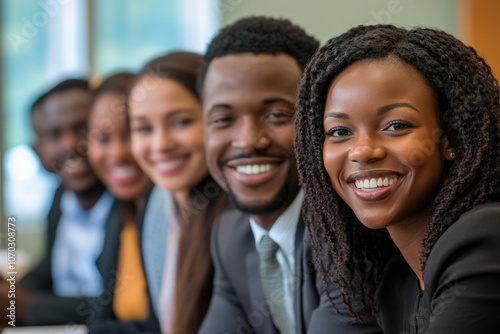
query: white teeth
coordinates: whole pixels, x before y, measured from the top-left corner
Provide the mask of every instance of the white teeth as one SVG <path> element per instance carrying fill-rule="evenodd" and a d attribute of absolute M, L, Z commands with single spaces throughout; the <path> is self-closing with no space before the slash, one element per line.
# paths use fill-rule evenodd
<path fill-rule="evenodd" d="M 168 170 L 173 169 L 179 166 L 183 163 L 184 159 L 178 159 L 174 160 L 162 162 L 159 162 L 155 164 L 157 169 L 164 170 Z"/>
<path fill-rule="evenodd" d="M 359 189 L 373 189 L 379 187 L 386 187 L 393 184 L 397 181 L 397 177 L 390 178 L 390 179 L 387 177 L 383 178 L 382 177 L 375 179 L 375 178 L 360 180 L 356 180 L 355 182 L 355 186 Z"/>
<path fill-rule="evenodd" d="M 138 168 L 134 166 L 130 166 L 128 167 L 116 167 L 111 169 L 110 173 L 113 177 L 118 178 L 126 178 L 134 175 L 138 172 Z"/>
<path fill-rule="evenodd" d="M 268 171 L 271 170 L 271 164 L 255 164 L 253 165 L 241 165 L 236 167 L 237 172 L 244 174 L 251 175 L 253 175 L 263 173 Z"/>
<path fill-rule="evenodd" d="M 80 157 L 71 157 L 66 159 L 63 163 L 63 169 L 67 172 L 75 173 L 85 171 L 89 168 L 88 167 L 87 161 Z"/>
<path fill-rule="evenodd" d="M 64 164 L 69 167 L 73 167 L 74 168 L 80 166 L 86 162 L 80 157 L 70 157 L 72 158 L 65 159 Z"/>

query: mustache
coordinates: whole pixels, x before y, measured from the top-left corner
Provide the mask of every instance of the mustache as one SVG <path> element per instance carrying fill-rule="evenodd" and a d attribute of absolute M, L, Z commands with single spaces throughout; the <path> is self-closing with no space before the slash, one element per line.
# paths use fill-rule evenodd
<path fill-rule="evenodd" d="M 267 152 L 263 150 L 255 150 L 251 152 L 241 152 L 229 157 L 222 159 L 219 163 L 220 166 L 223 166 L 230 162 L 234 160 L 253 158 L 260 158 L 264 157 L 268 158 L 287 159 L 291 158 L 290 157 L 290 156 L 286 154 L 274 154 Z"/>
<path fill-rule="evenodd" d="M 60 171 L 64 166 L 69 166 L 81 163 L 81 162 L 86 160 L 86 157 L 83 156 L 73 151 L 66 151 L 56 156 L 54 163 L 53 161 L 53 166 L 56 171 Z"/>

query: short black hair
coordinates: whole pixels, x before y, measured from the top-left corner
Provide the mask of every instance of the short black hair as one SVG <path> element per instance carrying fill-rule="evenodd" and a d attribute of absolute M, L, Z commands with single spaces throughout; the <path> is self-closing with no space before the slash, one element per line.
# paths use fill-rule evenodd
<path fill-rule="evenodd" d="M 87 90 L 90 90 L 90 88 L 88 80 L 84 79 L 71 78 L 62 81 L 49 90 L 49 95 L 54 93 L 61 92 L 66 90 L 75 88 L 79 88 Z"/>
<path fill-rule="evenodd" d="M 304 70 L 310 58 L 319 46 L 319 41 L 304 30 L 287 19 L 282 19 L 260 16 L 251 16 L 239 20 L 221 30 L 211 41 L 204 56 L 198 75 L 197 89 L 201 97 L 202 95 L 203 83 L 209 66 L 213 59 L 224 56 L 234 54 L 248 53 L 259 54 L 270 54 L 285 53 L 295 58 L 300 68 Z"/>
<path fill-rule="evenodd" d="M 71 89 L 77 88 L 86 90 L 90 92 L 91 90 L 88 80 L 75 78 L 71 78 L 62 81 L 57 84 L 51 88 L 47 91 L 38 96 L 31 105 L 30 109 L 31 117 L 33 117 L 36 108 L 42 104 L 48 97 L 56 93 L 59 93 Z"/>
<path fill-rule="evenodd" d="M 36 98 L 32 103 L 30 107 L 30 115 L 33 117 L 35 109 L 43 103 L 47 96 L 47 92 L 44 92 Z"/>

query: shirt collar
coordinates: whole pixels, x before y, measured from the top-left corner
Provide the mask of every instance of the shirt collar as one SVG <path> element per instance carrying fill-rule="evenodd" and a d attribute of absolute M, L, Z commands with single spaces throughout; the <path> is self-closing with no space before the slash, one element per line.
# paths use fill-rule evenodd
<path fill-rule="evenodd" d="M 262 238 L 266 233 L 275 242 L 279 245 L 280 249 L 289 257 L 294 257 L 295 247 L 295 236 L 297 227 L 299 220 L 304 197 L 303 191 L 301 188 L 293 201 L 274 223 L 269 231 L 266 230 L 256 223 L 252 216 L 250 219 L 250 226 L 255 239 L 256 249 L 260 249 L 259 245 Z"/>
<path fill-rule="evenodd" d="M 113 196 L 106 189 L 90 210 L 85 210 L 81 205 L 76 196 L 75 193 L 69 190 L 65 190 L 62 195 L 60 208 L 62 215 L 77 222 L 83 222 L 87 224 L 96 224 L 103 225 L 106 220 L 105 218 L 108 214 L 114 200 Z"/>

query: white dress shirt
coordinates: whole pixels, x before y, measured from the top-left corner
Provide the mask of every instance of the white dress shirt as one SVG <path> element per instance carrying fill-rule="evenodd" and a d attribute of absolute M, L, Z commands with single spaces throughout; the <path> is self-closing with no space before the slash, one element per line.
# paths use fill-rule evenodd
<path fill-rule="evenodd" d="M 103 289 L 102 277 L 97 267 L 96 261 L 102 251 L 105 235 L 105 227 L 114 199 L 107 190 L 103 193 L 96 204 L 89 210 L 84 210 L 73 192 L 65 190 L 62 196 L 60 205 L 61 211 L 61 217 L 57 228 L 55 240 L 51 256 L 52 265 L 53 289 L 56 295 L 70 297 L 93 296 L 99 296 Z"/>
<path fill-rule="evenodd" d="M 250 225 L 255 241 L 256 248 L 260 253 L 260 241 L 266 233 L 273 241 L 279 245 L 280 249 L 277 251 L 276 256 L 282 271 L 283 277 L 284 297 L 287 313 L 293 328 L 297 325 L 294 312 L 296 283 L 295 282 L 295 237 L 298 223 L 300 219 L 301 212 L 304 196 L 304 192 L 300 190 L 291 204 L 277 219 L 269 231 L 266 230 L 256 223 L 254 219 L 250 217 Z"/>

